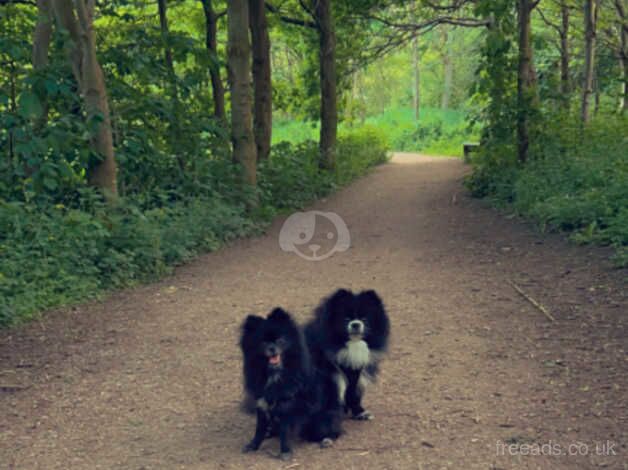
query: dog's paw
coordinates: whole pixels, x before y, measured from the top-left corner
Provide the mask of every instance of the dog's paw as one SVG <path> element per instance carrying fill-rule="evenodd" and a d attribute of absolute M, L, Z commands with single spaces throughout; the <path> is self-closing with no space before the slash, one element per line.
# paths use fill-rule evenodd
<path fill-rule="evenodd" d="M 245 453 L 253 452 L 258 450 L 260 446 L 253 442 L 250 442 L 242 448 L 242 452 Z"/>
<path fill-rule="evenodd" d="M 351 419 L 364 421 L 368 420 L 372 420 L 374 419 L 374 415 L 372 415 L 369 411 L 365 410 L 360 413 L 356 415 L 354 415 Z"/>
<path fill-rule="evenodd" d="M 283 461 L 288 461 L 292 459 L 293 455 L 292 451 L 289 451 L 285 452 L 280 452 L 278 458 Z"/>
<path fill-rule="evenodd" d="M 323 448 L 327 448 L 332 447 L 334 442 L 332 438 L 326 437 L 328 438 L 324 438 L 321 442 L 320 440 L 320 447 Z"/>

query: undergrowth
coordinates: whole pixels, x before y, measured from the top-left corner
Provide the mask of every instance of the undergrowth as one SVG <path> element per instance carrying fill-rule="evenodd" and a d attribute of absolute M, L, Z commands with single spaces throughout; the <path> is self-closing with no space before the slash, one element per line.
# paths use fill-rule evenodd
<path fill-rule="evenodd" d="M 337 171 L 331 174 L 318 170 L 318 145 L 311 140 L 299 144 L 281 143 L 273 146 L 269 161 L 260 165 L 258 195 L 238 187 L 236 170 L 228 159 L 217 157 L 205 163 L 210 168 L 194 187 L 129 194 L 121 199 L 114 209 L 108 208 L 97 193 L 86 187 L 79 188 L 65 203 L 45 201 L 9 201 L 0 199 L 0 325 L 5 326 L 25 321 L 42 310 L 98 296 L 107 290 L 156 279 L 170 272 L 173 267 L 203 252 L 215 250 L 232 239 L 262 232 L 274 215 L 281 211 L 299 208 L 362 175 L 372 166 L 385 161 L 387 157 L 387 140 L 373 129 L 365 128 L 340 134 L 337 152 Z M 256 211 L 246 211 L 247 203 L 254 196 L 260 201 Z"/>
<path fill-rule="evenodd" d="M 418 121 L 414 119 L 414 112 L 411 108 L 400 107 L 389 109 L 380 114 L 364 118 L 364 124 L 374 127 L 387 136 L 392 150 L 398 151 L 421 152 L 426 154 L 452 156 L 461 156 L 464 142 L 478 139 L 475 131 L 470 128 L 464 112 L 456 110 L 446 110 L 426 107 L 421 109 L 421 113 Z M 319 131 L 318 125 L 314 123 L 286 121 L 277 121 L 274 130 L 274 139 L 278 142 L 282 140 L 296 143 L 315 138 Z M 342 122 L 340 126 L 341 131 L 349 131 L 353 128 L 346 122 Z"/>
<path fill-rule="evenodd" d="M 474 159 L 474 172 L 468 180 L 469 186 L 475 195 L 489 197 L 498 204 L 511 204 L 516 212 L 535 221 L 542 231 L 563 231 L 569 233 L 572 240 L 579 243 L 592 243 L 615 246 L 615 261 L 620 268 L 628 265 L 628 120 L 614 116 L 595 120 L 583 130 L 580 123 L 565 119 L 557 119 L 546 125 L 543 135 L 531 149 L 530 161 L 524 165 L 517 164 L 513 148 L 507 145 L 495 145 L 484 148 Z"/>

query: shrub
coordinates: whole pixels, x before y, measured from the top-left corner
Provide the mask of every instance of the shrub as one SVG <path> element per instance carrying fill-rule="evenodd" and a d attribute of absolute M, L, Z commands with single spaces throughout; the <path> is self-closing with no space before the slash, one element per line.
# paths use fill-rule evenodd
<path fill-rule="evenodd" d="M 340 135 L 338 144 L 337 169 L 335 175 L 318 169 L 318 145 L 311 141 L 298 144 L 281 143 L 273 146 L 270 159 L 259 166 L 259 210 L 246 212 L 246 201 L 253 196 L 238 183 L 237 171 L 228 160 L 213 159 L 198 163 L 197 178 L 186 187 L 175 190 L 169 188 L 123 197 L 114 209 L 107 208 L 96 191 L 82 187 L 68 199 L 67 205 L 47 202 L 7 202 L 0 199 L 0 325 L 8 325 L 28 319 L 41 310 L 96 296 L 108 289 L 126 286 L 157 278 L 169 272 L 172 266 L 188 260 L 200 252 L 215 250 L 230 240 L 261 232 L 276 212 L 300 207 L 365 173 L 370 167 L 386 160 L 386 140 L 371 127 Z"/>
<path fill-rule="evenodd" d="M 578 123 L 561 120 L 547 124 L 544 140 L 532 148 L 530 160 L 524 167 L 515 163 L 514 150 L 508 145 L 492 146 L 483 150 L 474 160 L 474 171 L 467 183 L 476 196 L 490 196 L 497 203 L 511 203 L 517 212 L 536 221 L 542 230 L 562 231 L 571 232 L 573 240 L 583 243 L 611 244 L 617 248 L 617 261 L 620 266 L 628 266 L 628 259 L 625 248 L 628 244 L 628 141 L 626 133 L 628 122 L 615 116 L 594 121 L 584 131 Z"/>

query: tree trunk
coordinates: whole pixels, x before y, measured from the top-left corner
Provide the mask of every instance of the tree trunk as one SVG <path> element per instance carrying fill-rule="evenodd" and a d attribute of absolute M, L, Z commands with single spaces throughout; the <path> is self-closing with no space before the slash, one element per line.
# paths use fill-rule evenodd
<path fill-rule="evenodd" d="M 49 60 L 48 54 L 52 35 L 52 10 L 50 0 L 37 0 L 38 17 L 33 36 L 32 62 L 34 71 L 39 71 L 43 70 L 48 66 Z M 42 108 L 42 112 L 40 116 L 35 119 L 34 124 L 36 132 L 40 132 L 46 127 L 48 115 L 48 101 L 47 96 L 39 96 Z M 32 175 L 35 170 L 28 162 L 24 162 L 23 167 L 26 175 Z"/>
<path fill-rule="evenodd" d="M 252 126 L 250 81 L 251 77 L 251 47 L 249 39 L 249 21 L 248 0 L 229 0 L 227 12 L 228 18 L 228 64 L 229 80 L 231 91 L 231 118 L 233 153 L 233 160 L 242 166 L 242 174 L 244 182 L 252 185 L 256 185 L 256 169 L 257 155 Z"/>
<path fill-rule="evenodd" d="M 15 115 L 17 112 L 17 68 L 16 64 L 13 60 L 9 60 L 9 80 L 10 86 L 9 109 L 11 114 Z M 13 129 L 9 129 L 8 136 L 8 153 L 9 151 L 8 159 L 10 167 L 11 169 L 14 165 L 15 151 L 14 133 Z M 12 170 L 10 174 L 14 174 Z"/>
<path fill-rule="evenodd" d="M 441 109 L 448 109 L 450 105 L 451 94 L 452 92 L 453 76 L 454 72 L 451 51 L 451 40 L 450 35 L 445 26 L 442 27 L 443 35 L 443 55 L 444 77 L 443 93 L 441 100 Z"/>
<path fill-rule="evenodd" d="M 585 61 L 583 77 L 581 116 L 582 123 L 588 123 L 590 119 L 590 98 L 594 91 L 593 86 L 595 63 L 596 37 L 597 10 L 598 0 L 585 0 L 584 7 L 585 46 Z"/>
<path fill-rule="evenodd" d="M 321 97 L 321 124 L 319 146 L 321 156 L 320 165 L 323 169 L 331 170 L 335 169 L 336 161 L 337 122 L 338 118 L 337 112 L 336 77 L 335 51 L 336 45 L 335 26 L 331 6 L 331 0 L 318 0 L 315 9 L 315 14 L 319 32 L 320 50 L 320 75 Z"/>
<path fill-rule="evenodd" d="M 109 202 L 113 202 L 117 197 L 117 167 L 114 152 L 109 109 L 103 72 L 96 55 L 96 47 L 93 23 L 94 0 L 75 0 L 53 0 L 53 9 L 59 25 L 68 32 L 71 45 L 68 49 L 68 54 L 73 72 L 84 100 L 88 123 L 98 120 L 99 124 L 91 139 L 91 148 L 102 157 L 100 161 L 88 167 L 88 178 L 89 184 L 101 189 Z"/>
<path fill-rule="evenodd" d="M 620 63 L 622 71 L 622 95 L 620 101 L 620 113 L 624 114 L 624 113 L 628 112 L 628 27 L 624 27 L 622 35 L 622 50 L 620 53 Z"/>
<path fill-rule="evenodd" d="M 37 0 L 38 16 L 33 38 L 33 43 L 32 60 L 34 69 L 39 70 L 44 69 L 49 63 L 48 54 L 52 33 L 52 16 L 50 0 Z"/>
<path fill-rule="evenodd" d="M 182 116 L 182 109 L 180 100 L 176 73 L 174 65 L 172 50 L 170 46 L 170 35 L 167 12 L 167 0 L 157 0 L 160 25 L 160 30 L 164 53 L 164 62 L 166 67 L 170 89 L 173 115 L 168 124 L 168 136 L 167 141 L 171 142 L 171 148 L 175 155 L 180 171 L 184 174 L 186 165 L 185 159 L 182 153 L 182 146 L 183 130 L 180 124 Z"/>
<path fill-rule="evenodd" d="M 420 77 L 419 62 L 418 43 L 418 39 L 415 35 L 412 42 L 413 66 L 413 105 L 415 121 L 418 121 L 420 116 Z"/>
<path fill-rule="evenodd" d="M 217 50 L 217 16 L 213 10 L 212 0 L 201 0 L 203 7 L 205 18 L 205 26 L 206 30 L 205 34 L 206 48 L 210 56 L 211 61 L 210 70 L 210 74 L 212 86 L 212 91 L 214 103 L 214 116 L 222 122 L 226 121 L 224 89 L 223 83 L 221 78 L 219 58 Z"/>
<path fill-rule="evenodd" d="M 561 10 L 562 26 L 560 32 L 560 50 L 561 58 L 560 62 L 561 70 L 560 68 L 561 91 L 563 108 L 567 110 L 569 109 L 570 96 L 571 90 L 569 70 L 570 64 L 569 34 L 570 24 L 570 12 L 567 3 L 563 0 L 561 3 Z"/>
<path fill-rule="evenodd" d="M 254 132 L 257 149 L 258 160 L 264 160 L 268 158 L 270 152 L 272 132 L 272 92 L 270 50 L 270 42 L 265 13 L 265 0 L 249 0 L 250 29 L 251 29 L 253 63 L 252 70 L 254 86 Z"/>
<path fill-rule="evenodd" d="M 533 63 L 533 52 L 531 42 L 531 14 L 533 7 L 530 0 L 518 0 L 518 9 L 519 44 L 518 67 L 518 98 L 517 127 L 518 159 L 520 163 L 525 163 L 528 158 L 528 152 L 530 140 L 529 120 L 533 107 L 537 104 L 536 87 L 536 75 Z"/>
<path fill-rule="evenodd" d="M 176 81 L 176 77 L 173 60 L 172 51 L 169 42 L 169 29 L 167 15 L 167 5 L 166 0 L 157 0 L 160 24 L 160 29 L 164 52 L 164 60 L 171 84 L 173 92 L 173 99 L 178 100 L 178 93 Z"/>
<path fill-rule="evenodd" d="M 619 106 L 619 111 L 622 115 L 628 111 L 628 16 L 627 7 L 624 5 L 623 0 L 615 0 L 614 4 L 620 21 L 620 42 L 619 61 L 622 74 L 621 92 Z"/>
<path fill-rule="evenodd" d="M 593 88 L 594 90 L 594 109 L 593 114 L 596 115 L 598 114 L 600 107 L 601 92 L 600 90 L 598 73 L 597 66 L 594 72 Z"/>

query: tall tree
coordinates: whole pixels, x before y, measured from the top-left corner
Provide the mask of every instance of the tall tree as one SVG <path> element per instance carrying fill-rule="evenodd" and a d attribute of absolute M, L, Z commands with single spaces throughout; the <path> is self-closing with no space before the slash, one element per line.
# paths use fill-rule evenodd
<path fill-rule="evenodd" d="M 584 0 L 584 7 L 585 50 L 584 59 L 585 59 L 583 77 L 581 112 L 581 119 L 584 124 L 588 123 L 590 119 L 590 100 L 591 96 L 594 92 L 593 88 L 594 84 L 595 60 L 597 28 L 597 23 L 599 0 Z"/>
<path fill-rule="evenodd" d="M 91 147 L 102 159 L 88 167 L 88 179 L 90 184 L 103 190 L 105 195 L 110 202 L 114 201 L 117 196 L 117 166 L 114 152 L 109 107 L 104 75 L 96 54 L 96 40 L 93 22 L 95 0 L 53 0 L 53 8 L 55 17 L 59 26 L 68 33 L 68 56 L 74 76 L 77 82 L 84 101 L 88 123 L 97 123 L 96 130 L 91 137 Z"/>
<path fill-rule="evenodd" d="M 34 70 L 40 70 L 44 68 L 48 65 L 49 60 L 48 56 L 50 43 L 52 34 L 52 10 L 50 0 L 37 0 L 38 17 L 33 37 L 33 46 L 32 59 Z"/>
<path fill-rule="evenodd" d="M 321 167 L 330 170 L 334 169 L 336 164 L 337 124 L 338 120 L 336 86 L 336 61 L 335 57 L 336 45 L 335 25 L 331 5 L 331 0 L 316 0 L 314 9 L 316 21 L 318 27 L 320 48 L 319 55 L 321 98 L 321 107 L 320 111 L 321 123 L 319 146 L 321 157 L 320 163 Z"/>
<path fill-rule="evenodd" d="M 569 107 L 571 89 L 570 74 L 570 47 L 569 42 L 570 20 L 570 9 L 566 1 L 567 0 L 561 0 L 560 4 L 561 18 L 561 26 L 559 30 L 560 38 L 560 54 L 561 58 L 560 63 L 560 76 L 562 101 L 565 108 Z"/>
<path fill-rule="evenodd" d="M 453 85 L 454 67 L 451 46 L 452 48 L 451 37 L 447 25 L 443 25 L 441 28 L 442 38 L 442 55 L 444 71 L 444 77 L 443 90 L 441 98 L 441 109 L 449 109 Z"/>
<path fill-rule="evenodd" d="M 620 68 L 622 76 L 622 87 L 620 99 L 619 109 L 622 114 L 628 112 L 628 5 L 626 4 L 626 0 L 614 0 L 615 9 L 617 13 L 619 21 L 619 28 L 620 44 L 618 53 Z"/>
<path fill-rule="evenodd" d="M 33 36 L 32 62 L 34 70 L 40 71 L 46 68 L 49 62 L 49 50 L 52 34 L 53 19 L 52 16 L 52 8 L 50 0 L 37 0 L 38 17 Z M 40 129 L 46 125 L 48 112 L 48 101 L 46 97 L 41 97 L 42 112 L 36 123 L 36 127 Z M 27 173 L 31 173 L 31 169 L 27 167 Z"/>
<path fill-rule="evenodd" d="M 158 11 L 160 23 L 160 28 L 164 51 L 164 58 L 167 71 L 171 84 L 173 96 L 173 99 L 178 100 L 178 91 L 176 81 L 176 76 L 171 46 L 169 37 L 170 33 L 169 29 L 167 11 L 167 0 L 157 0 L 158 6 Z"/>
<path fill-rule="evenodd" d="M 250 27 L 251 31 L 253 64 L 252 69 L 254 88 L 254 130 L 258 159 L 263 160 L 267 159 L 270 152 L 272 132 L 272 90 L 271 75 L 270 42 L 266 18 L 264 0 L 249 0 Z"/>
<path fill-rule="evenodd" d="M 249 36 L 249 17 L 248 0 L 229 0 L 227 9 L 228 23 L 228 43 L 227 47 L 229 80 L 231 92 L 231 126 L 233 149 L 233 160 L 241 165 L 243 181 L 251 185 L 256 185 L 256 173 L 257 155 L 252 126 L 250 81 L 251 77 L 251 46 Z"/>
<path fill-rule="evenodd" d="M 568 111 L 570 106 L 571 91 L 570 66 L 571 57 L 569 36 L 571 27 L 570 20 L 572 7 L 567 2 L 567 0 L 555 0 L 557 1 L 545 3 L 544 8 L 537 8 L 541 18 L 545 24 L 558 33 L 559 39 L 557 47 L 560 57 L 560 104 L 564 111 Z"/>
<path fill-rule="evenodd" d="M 419 37 L 415 36 L 412 41 L 413 72 L 413 87 L 412 91 L 413 99 L 413 105 L 415 121 L 418 121 L 420 116 L 420 78 L 419 59 L 418 42 L 418 38 Z"/>
<path fill-rule="evenodd" d="M 205 37 L 206 47 L 211 59 L 210 69 L 214 106 L 214 116 L 222 122 L 226 121 L 225 107 L 224 88 L 220 72 L 220 63 L 217 48 L 217 22 L 220 15 L 214 11 L 212 0 L 201 0 L 205 18 Z"/>
<path fill-rule="evenodd" d="M 532 0 L 518 0 L 518 29 L 519 33 L 518 76 L 517 99 L 518 106 L 517 119 L 517 137 L 518 159 L 522 164 L 527 161 L 530 138 L 530 116 L 537 100 L 537 81 L 533 61 L 533 52 L 531 40 L 531 14 L 536 5 Z"/>
<path fill-rule="evenodd" d="M 177 162 L 181 171 L 185 172 L 185 159 L 180 151 L 181 147 L 180 143 L 182 136 L 182 127 L 180 126 L 181 106 L 172 50 L 170 43 L 170 33 L 168 21 L 167 4 L 167 0 L 157 0 L 158 6 L 158 12 L 160 23 L 160 30 L 164 53 L 164 61 L 167 73 L 167 77 L 169 82 L 173 111 L 173 115 L 168 125 L 170 137 L 173 143 L 172 147 L 175 149 Z"/>

